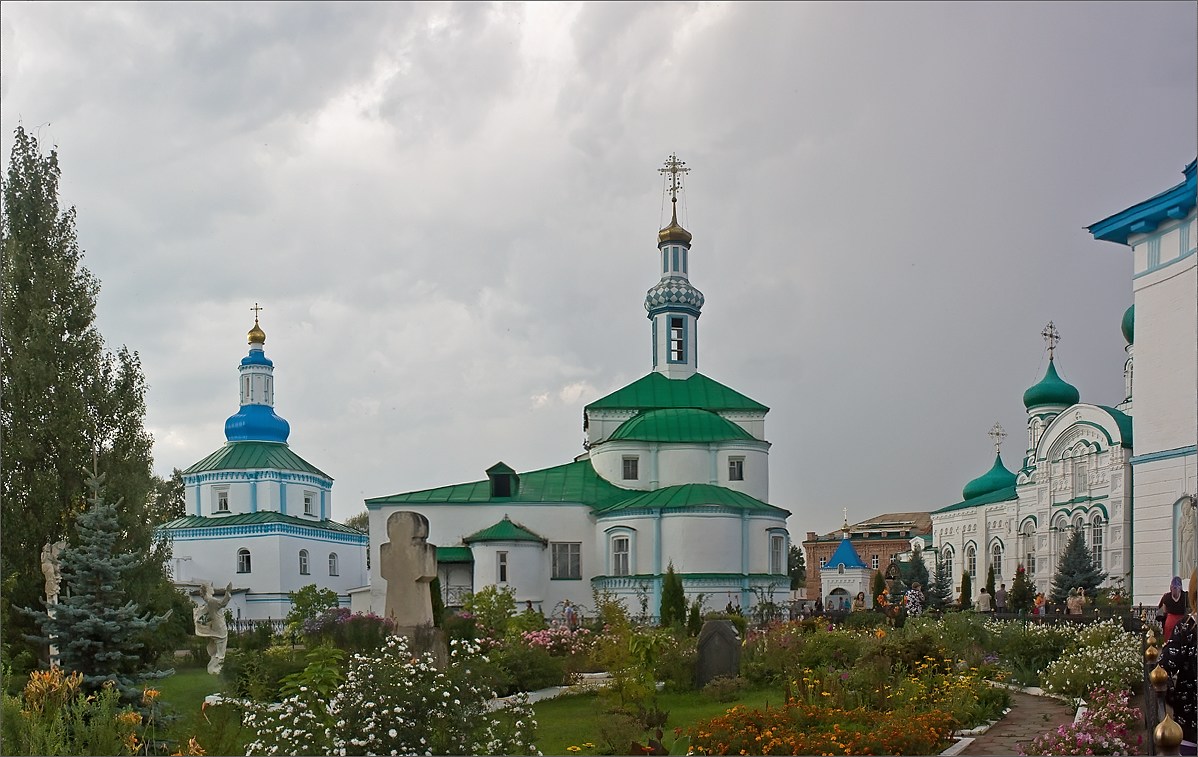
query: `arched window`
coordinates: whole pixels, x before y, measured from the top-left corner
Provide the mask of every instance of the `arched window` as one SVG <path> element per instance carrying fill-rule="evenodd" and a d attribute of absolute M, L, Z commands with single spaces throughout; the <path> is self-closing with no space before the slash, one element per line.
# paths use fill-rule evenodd
<path fill-rule="evenodd" d="M 237 573 L 251 573 L 251 555 L 249 549 L 242 548 L 237 551 Z"/>
<path fill-rule="evenodd" d="M 976 578 L 977 574 L 977 570 L 976 549 L 974 545 L 970 545 L 966 547 L 965 560 L 966 569 L 970 576 Z"/>
<path fill-rule="evenodd" d="M 612 574 L 618 576 L 625 576 L 630 575 L 630 539 L 626 536 L 617 536 L 612 538 Z"/>
<path fill-rule="evenodd" d="M 300 575 L 309 575 L 309 554 L 307 550 L 299 550 L 299 571 Z"/>
<path fill-rule="evenodd" d="M 949 577 L 951 578 L 953 574 L 954 562 L 954 556 L 952 548 L 947 548 L 942 551 L 941 561 L 944 568 Z"/>
<path fill-rule="evenodd" d="M 1021 531 L 1021 535 L 1024 541 L 1024 565 L 1027 577 L 1034 577 L 1036 570 L 1035 541 L 1035 525 L 1029 520 L 1024 525 Z"/>
<path fill-rule="evenodd" d="M 1002 574 L 1003 550 L 1002 545 L 996 541 L 992 546 L 991 555 L 991 566 L 993 567 L 996 578 L 1001 578 Z"/>
<path fill-rule="evenodd" d="M 338 557 L 335 552 L 331 552 L 328 559 L 329 573 L 330 576 L 339 576 L 338 561 Z"/>
<path fill-rule="evenodd" d="M 1095 515 L 1092 525 L 1091 544 L 1093 562 L 1096 567 L 1102 569 L 1104 562 L 1103 557 L 1104 531 L 1103 533 L 1104 521 L 1101 515 Z"/>

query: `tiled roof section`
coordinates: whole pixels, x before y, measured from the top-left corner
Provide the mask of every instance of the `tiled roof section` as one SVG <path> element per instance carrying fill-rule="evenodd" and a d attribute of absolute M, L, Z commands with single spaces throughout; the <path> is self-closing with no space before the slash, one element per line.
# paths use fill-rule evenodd
<path fill-rule="evenodd" d="M 329 520 L 314 520 L 287 515 L 272 511 L 260 511 L 253 513 L 244 513 L 213 517 L 193 516 L 185 516 L 166 523 L 158 528 L 165 530 L 230 527 L 278 523 L 362 536 L 365 540 L 366 534 L 356 528 Z"/>
<path fill-rule="evenodd" d="M 500 498 L 504 503 L 567 502 L 578 502 L 597 508 L 607 506 L 626 498 L 635 492 L 612 485 L 597 474 L 588 459 L 520 474 L 517 496 Z M 479 481 L 367 499 L 367 506 L 422 503 L 483 504 L 492 502 L 490 480 Z"/>
<path fill-rule="evenodd" d="M 767 412 L 769 408 L 730 388 L 699 373 L 694 374 L 686 379 L 670 379 L 659 373 L 654 372 L 588 405 L 585 409 L 639 409 L 694 408 L 709 410 L 742 410 Z"/>
<path fill-rule="evenodd" d="M 304 460 L 284 443 L 253 441 L 229 442 L 208 456 L 183 471 L 184 475 L 223 470 L 271 469 L 310 473 L 331 480 L 330 476 Z"/>
<path fill-rule="evenodd" d="M 623 423 L 610 435 L 609 440 L 623 440 L 684 443 L 689 442 L 712 442 L 736 440 L 754 440 L 753 436 L 736 424 L 710 411 L 692 408 L 670 408 L 643 412 Z"/>
<path fill-rule="evenodd" d="M 436 558 L 439 563 L 471 563 L 474 561 L 472 552 L 470 548 L 465 546 L 452 546 L 450 547 L 436 547 Z"/>
<path fill-rule="evenodd" d="M 517 542 L 524 541 L 545 544 L 547 540 L 519 524 L 515 523 L 505 516 L 501 521 L 487 528 L 481 530 L 463 539 L 464 543 L 469 544 L 473 542 L 483 542 L 512 541 Z"/>
<path fill-rule="evenodd" d="M 821 572 L 832 571 L 836 570 L 842 563 L 846 569 L 859 569 L 867 567 L 858 554 L 849 539 L 843 537 L 841 543 L 829 558 L 825 564 L 821 569 Z"/>
<path fill-rule="evenodd" d="M 935 511 L 931 514 L 938 514 L 966 509 L 982 505 L 1011 500 L 1015 500 L 1017 498 L 1015 486 L 1010 486 L 990 493 L 985 495 L 966 500 Z"/>
<path fill-rule="evenodd" d="M 735 510 L 783 515 L 789 515 L 788 511 L 766 503 L 741 492 L 711 484 L 685 484 L 667 487 L 639 494 L 597 511 L 600 517 L 629 510 L 676 509 L 692 507 L 716 506 Z"/>
<path fill-rule="evenodd" d="M 849 526 L 850 537 L 854 539 L 907 538 L 931 533 L 931 520 L 929 512 L 898 512 L 896 513 L 886 513 Z M 828 541 L 842 539 L 842 528 L 815 538 L 818 541 Z"/>

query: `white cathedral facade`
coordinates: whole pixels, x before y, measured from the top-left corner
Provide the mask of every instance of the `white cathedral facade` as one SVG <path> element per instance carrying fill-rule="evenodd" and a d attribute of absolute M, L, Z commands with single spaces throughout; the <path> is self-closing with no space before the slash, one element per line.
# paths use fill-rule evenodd
<path fill-rule="evenodd" d="M 1194 494 L 1198 487 L 1198 300 L 1195 162 L 1188 164 L 1182 183 L 1088 227 L 1095 238 L 1132 247 L 1134 304 L 1124 313 L 1121 325 L 1128 355 L 1123 367 L 1126 397 L 1112 406 L 1080 402 L 1078 390 L 1059 376 L 1052 354 L 1058 336 L 1050 322 L 1044 333 L 1050 349 L 1045 377 L 1022 395 L 1027 416 L 1025 449 L 1020 466 L 1014 472 L 1006 467 L 997 448 L 1004 433 L 995 426 L 996 458 L 992 469 L 965 485 L 961 501 L 932 512 L 934 553 L 950 567 L 958 592 L 963 571 L 970 571 L 976 593 L 991 566 L 998 582 L 1012 583 L 1017 565 L 1023 565 L 1037 590 L 1048 594 L 1059 553 L 1073 532 L 1081 531 L 1096 562 L 1110 574 L 1109 585 L 1123 584 L 1135 603 L 1155 604 L 1174 575 L 1189 576 L 1196 563 Z"/>
<path fill-rule="evenodd" d="M 788 593 L 787 558 L 790 542 L 786 526 L 787 511 L 769 503 L 768 443 L 765 436 L 766 406 L 698 372 L 698 321 L 705 298 L 689 281 L 691 234 L 678 224 L 676 209 L 668 226 L 659 232 L 656 255 L 660 278 L 645 296 L 654 364 L 647 375 L 584 407 L 585 451 L 569 462 L 550 468 L 519 473 L 499 462 L 478 481 L 369 499 L 371 570 L 369 591 L 355 592 L 353 608 L 383 614 L 387 584 L 376 569 L 389 515 L 398 511 L 416 511 L 429 519 L 429 542 L 438 546 L 439 576 L 447 604 L 489 585 L 511 587 L 520 608 L 527 602 L 549 614 L 566 600 L 586 606 L 592 602 L 592 590 L 611 593 L 635 612 L 643 605 L 655 616 L 660 604 L 662 580 L 670 564 L 682 578 L 688 600 L 701 593 L 719 607 L 727 602 L 747 608 L 764 599 L 782 600 Z M 667 165 L 675 209 L 682 163 L 672 156 Z"/>
<path fill-rule="evenodd" d="M 349 605 L 349 589 L 365 584 L 367 534 L 331 520 L 333 478 L 296 454 L 288 444 L 290 424 L 274 412 L 274 366 L 263 350 L 266 336 L 256 320 L 248 335 L 249 351 L 239 364 L 240 409 L 225 422 L 226 444 L 183 471 L 187 514 L 158 528 L 158 535 L 173 542 L 172 576 L 176 586 L 193 593 L 201 581 L 210 581 L 218 591 L 232 583 L 234 595 L 227 609 L 237 619 L 260 620 L 285 618 L 291 607 L 289 594 L 311 584 L 337 592 L 342 605 Z"/>

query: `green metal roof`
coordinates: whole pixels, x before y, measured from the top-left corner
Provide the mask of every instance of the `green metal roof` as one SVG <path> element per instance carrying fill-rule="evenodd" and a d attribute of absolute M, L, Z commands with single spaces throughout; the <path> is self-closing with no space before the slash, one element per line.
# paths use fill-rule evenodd
<path fill-rule="evenodd" d="M 310 473 L 331 480 L 330 476 L 301 458 L 284 443 L 253 441 L 229 442 L 208 456 L 183 471 L 183 475 L 225 470 L 274 469 Z"/>
<path fill-rule="evenodd" d="M 365 533 L 355 528 L 330 520 L 313 520 L 284 514 L 272 511 L 261 511 L 253 513 L 244 513 L 213 517 L 193 516 L 185 516 L 164 524 L 158 528 L 165 530 L 230 527 L 278 523 L 356 535 L 366 537 Z"/>
<path fill-rule="evenodd" d="M 484 504 L 495 502 L 511 503 L 576 502 L 595 507 L 603 507 L 627 498 L 632 492 L 609 483 L 596 473 L 589 459 L 520 474 L 517 496 L 492 499 L 490 480 L 485 480 L 367 499 L 366 506 L 371 507 L 393 504 L 417 503 Z"/>
<path fill-rule="evenodd" d="M 604 516 L 629 510 L 676 509 L 691 507 L 714 506 L 743 511 L 789 515 L 788 511 L 761 501 L 746 494 L 724 487 L 708 484 L 684 484 L 659 489 L 642 493 L 598 510 L 597 515 Z"/>
<path fill-rule="evenodd" d="M 699 373 L 694 374 L 686 379 L 670 379 L 659 373 L 653 372 L 622 388 L 586 406 L 586 409 L 629 409 L 698 408 L 708 410 L 743 410 L 767 412 L 769 408 Z"/>
<path fill-rule="evenodd" d="M 1108 406 L 1097 405 L 1098 407 L 1110 414 L 1119 429 L 1121 437 L 1121 447 L 1132 448 L 1133 444 L 1133 437 L 1132 432 L 1133 426 L 1131 417 L 1119 410 Z"/>
<path fill-rule="evenodd" d="M 734 440 L 754 440 L 753 436 L 738 425 L 710 411 L 693 408 L 669 408 L 643 412 L 625 422 L 610 436 L 609 440 L 624 440 L 666 442 L 712 442 Z"/>
<path fill-rule="evenodd" d="M 1007 469 L 1003 463 L 1000 454 L 996 454 L 995 460 L 991 469 L 984 474 L 968 482 L 963 489 L 962 495 L 965 500 L 973 499 L 996 491 L 1014 486 L 1016 482 L 1016 474 Z"/>
<path fill-rule="evenodd" d="M 461 546 L 453 546 L 451 547 L 436 547 L 436 558 L 438 563 L 471 563 L 474 561 L 472 552 L 469 547 Z"/>
<path fill-rule="evenodd" d="M 938 510 L 932 512 L 935 514 L 943 513 L 966 509 L 982 505 L 1011 500 L 1015 500 L 1017 497 L 1014 485 L 988 493 L 984 495 L 965 500 Z"/>
<path fill-rule="evenodd" d="M 1049 365 L 1043 378 L 1036 384 L 1026 390 L 1023 396 L 1024 406 L 1029 410 L 1036 407 L 1061 405 L 1070 406 L 1078 403 L 1080 395 L 1076 387 L 1061 379 L 1055 367 L 1054 361 L 1050 358 Z"/>
<path fill-rule="evenodd" d="M 480 542 L 511 541 L 518 542 L 522 541 L 544 543 L 548 541 L 519 524 L 512 522 L 506 515 L 502 520 L 494 525 L 479 531 L 463 539 L 463 543 Z"/>

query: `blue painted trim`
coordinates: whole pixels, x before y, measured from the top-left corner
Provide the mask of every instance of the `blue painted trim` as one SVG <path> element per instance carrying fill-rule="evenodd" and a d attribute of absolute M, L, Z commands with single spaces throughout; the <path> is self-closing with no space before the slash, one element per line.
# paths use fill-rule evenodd
<path fill-rule="evenodd" d="M 672 255 L 672 272 L 677 273 L 680 269 L 680 248 L 676 246 L 670 248 Z"/>
<path fill-rule="evenodd" d="M 195 516 L 202 516 L 201 507 L 201 489 L 198 483 L 194 487 L 195 509 Z"/>
<path fill-rule="evenodd" d="M 1183 212 L 1187 213 L 1198 204 L 1198 180 L 1195 173 L 1195 162 L 1191 161 L 1183 170 L 1184 178 L 1183 182 L 1163 192 L 1091 225 L 1087 229 L 1097 240 L 1114 242 L 1126 245 L 1128 238 L 1140 224 L 1155 225 L 1164 219 Z"/>
<path fill-rule="evenodd" d="M 1198 445 L 1188 445 L 1190 446 L 1133 456 L 1130 461 L 1133 465 L 1154 461 L 1169 459 L 1191 455 L 1198 454 Z"/>
<path fill-rule="evenodd" d="M 239 482 L 259 480 L 264 481 L 285 481 L 302 483 L 324 488 L 331 489 L 333 480 L 306 473 L 294 472 L 275 469 L 258 469 L 244 470 L 228 470 L 208 472 L 184 476 L 184 483 L 187 485 L 214 482 L 213 483 Z"/>
<path fill-rule="evenodd" d="M 327 505 L 326 492 L 322 489 L 319 493 L 320 497 L 319 511 L 321 520 L 325 520 L 328 519 L 327 510 Z"/>
<path fill-rule="evenodd" d="M 1146 270 L 1159 268 L 1161 263 L 1161 237 L 1157 236 L 1147 241 L 1146 262 Z"/>
<path fill-rule="evenodd" d="M 1143 271 L 1135 274 L 1133 280 L 1156 272 L 1188 258 L 1195 254 L 1196 249 L 1192 247 L 1189 251 L 1175 258 L 1173 258 L 1163 263 L 1160 263 L 1154 267 L 1150 266 Z"/>
<path fill-rule="evenodd" d="M 250 481 L 250 512 L 255 514 L 258 510 L 257 495 L 257 481 L 255 480 Z"/>
<path fill-rule="evenodd" d="M 688 248 L 682 248 L 682 272 L 684 275 L 688 275 Z"/>
<path fill-rule="evenodd" d="M 748 512 L 741 512 L 741 573 L 747 575 L 749 572 L 749 565 L 750 543 L 748 527 Z"/>
<path fill-rule="evenodd" d="M 279 483 L 279 497 L 280 513 L 286 515 L 287 513 L 286 490 L 286 485 L 284 481 L 280 480 Z"/>
<path fill-rule="evenodd" d="M 662 512 L 658 508 L 657 515 L 654 521 L 654 570 L 656 574 L 661 574 L 663 570 L 662 563 Z"/>
<path fill-rule="evenodd" d="M 667 274 L 669 270 L 668 261 L 668 248 L 661 248 L 662 258 L 662 273 L 663 275 Z"/>
<path fill-rule="evenodd" d="M 156 529 L 157 535 L 177 541 L 204 541 L 237 537 L 255 538 L 265 536 L 297 536 L 311 540 L 366 546 L 369 542 L 369 536 L 365 534 L 345 534 L 287 524 L 276 523 L 235 526 L 220 526 L 195 529 Z"/>
<path fill-rule="evenodd" d="M 653 355 L 652 360 L 653 368 L 656 369 L 659 363 L 658 356 L 658 320 L 651 318 L 652 333 L 651 334 Z"/>

